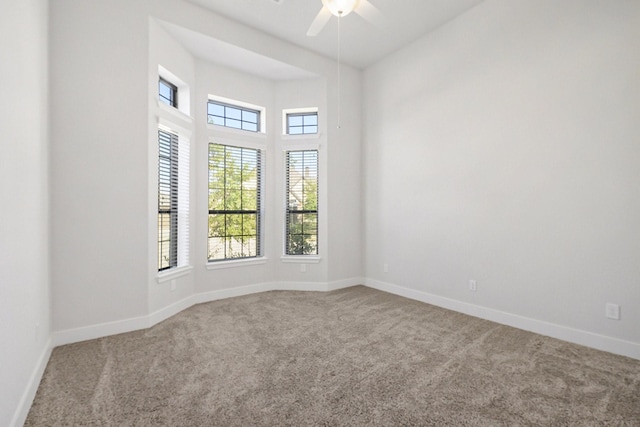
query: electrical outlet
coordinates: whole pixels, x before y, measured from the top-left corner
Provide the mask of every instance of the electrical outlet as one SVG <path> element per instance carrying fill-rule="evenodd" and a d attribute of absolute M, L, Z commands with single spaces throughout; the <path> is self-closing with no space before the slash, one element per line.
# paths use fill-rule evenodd
<path fill-rule="evenodd" d="M 306 273 L 307 269 L 306 264 L 301 264 L 300 266 L 300 270 L 302 273 Z"/>
<path fill-rule="evenodd" d="M 383 271 L 384 273 L 388 273 L 389 271 L 389 267 L 387 263 L 384 263 L 383 266 Z"/>
<path fill-rule="evenodd" d="M 474 292 L 477 291 L 477 285 L 476 280 L 470 280 L 469 283 L 469 290 Z"/>
<path fill-rule="evenodd" d="M 606 306 L 605 314 L 607 318 L 615 320 L 619 320 L 620 318 L 620 306 L 617 304 L 611 303 L 607 303 Z"/>
<path fill-rule="evenodd" d="M 174 279 L 172 279 L 170 285 L 170 287 L 171 291 L 175 291 L 176 289 L 176 280 Z"/>

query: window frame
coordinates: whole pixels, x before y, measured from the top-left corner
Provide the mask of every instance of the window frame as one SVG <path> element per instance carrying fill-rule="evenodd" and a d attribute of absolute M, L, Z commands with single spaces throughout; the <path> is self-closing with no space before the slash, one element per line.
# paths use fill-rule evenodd
<path fill-rule="evenodd" d="M 319 149 L 289 149 L 285 151 L 285 216 L 284 239 L 284 257 L 305 257 L 316 258 L 320 255 L 319 234 Z M 302 209 L 291 209 L 291 157 L 292 153 L 302 153 L 303 159 L 302 169 L 305 170 L 304 161 L 307 153 L 314 153 L 315 161 L 313 165 L 313 172 L 315 175 L 315 209 L 311 209 L 307 206 Z M 305 233 L 305 215 L 315 215 L 315 226 L 312 233 Z M 301 233 L 291 233 L 292 215 L 302 215 L 300 225 Z M 306 202 L 305 185 L 305 173 L 303 172 L 300 179 L 294 185 L 302 182 L 302 203 L 304 207 Z M 308 242 L 305 237 L 315 237 L 314 250 L 310 252 L 306 251 L 305 246 Z M 297 243 L 301 245 L 301 250 L 292 250 L 292 235 L 301 237 L 301 241 Z"/>
<path fill-rule="evenodd" d="M 208 176 L 207 184 L 209 197 L 207 205 L 208 209 L 207 246 L 207 259 L 208 265 L 220 265 L 220 263 L 233 264 L 252 262 L 264 258 L 263 219 L 263 192 L 265 154 L 263 148 L 249 147 L 215 140 L 208 143 Z M 212 146 L 219 146 L 224 148 L 223 159 L 227 160 L 227 149 L 239 150 L 242 171 L 244 153 L 255 155 L 255 163 L 250 164 L 255 170 L 255 188 L 256 194 L 255 209 L 245 209 L 241 204 L 240 209 L 212 209 L 211 200 L 211 191 L 215 189 L 212 185 L 211 179 L 213 172 L 212 167 L 216 167 L 212 162 Z M 227 234 L 227 215 L 255 215 L 255 234 Z M 244 252 L 245 237 L 255 238 L 255 254 L 237 256 L 233 256 L 227 253 L 226 239 L 235 239 Z M 213 236 L 211 230 L 211 215 L 225 215 L 225 231 L 224 235 Z M 210 238 L 221 238 L 225 239 L 224 257 L 216 258 L 211 258 Z M 225 198 L 223 204 L 227 204 L 227 193 L 231 190 L 227 186 L 227 172 L 225 164 L 224 177 L 224 188 L 217 187 L 218 190 L 223 189 Z M 245 180 L 241 179 L 240 198 L 243 202 Z M 244 222 L 241 227 L 244 233 Z M 236 239 L 239 236 L 241 240 Z"/>
<path fill-rule="evenodd" d="M 319 126 L 318 111 L 306 111 L 304 112 L 294 112 L 286 113 L 286 134 L 291 136 L 314 135 L 319 134 Z M 293 126 L 291 124 L 291 118 L 295 117 L 302 117 L 302 124 Z M 311 124 L 307 125 L 305 122 L 305 117 L 315 117 L 315 124 Z M 300 133 L 291 133 L 291 128 L 298 128 L 303 131 Z M 305 129 L 308 128 L 315 128 L 315 132 L 306 132 Z"/>
<path fill-rule="evenodd" d="M 240 131 L 252 132 L 253 133 L 258 133 L 262 132 L 262 110 L 257 108 L 253 108 L 237 104 L 221 101 L 214 99 L 209 99 L 207 103 L 207 124 L 212 125 L 219 126 Z M 209 105 L 213 105 L 223 107 L 224 111 L 223 115 L 209 114 Z M 227 109 L 240 110 L 240 117 L 239 119 L 227 116 Z M 255 114 L 256 119 L 255 122 L 244 119 L 244 113 Z M 230 121 L 240 122 L 240 127 L 230 126 L 226 123 Z M 216 117 L 223 120 L 224 124 L 216 123 L 212 117 Z M 255 130 L 245 128 L 245 123 L 255 126 Z"/>
<path fill-rule="evenodd" d="M 158 272 L 163 272 L 172 268 L 178 267 L 178 244 L 179 186 L 178 177 L 179 173 L 178 169 L 179 165 L 179 137 L 176 133 L 163 129 L 158 129 L 158 237 L 157 241 L 158 247 Z M 161 217 L 169 215 L 168 222 L 169 232 L 168 239 L 164 239 L 163 230 L 164 221 Z M 164 244 L 168 241 L 168 256 L 166 260 L 166 264 L 162 262 L 165 255 Z M 168 204 L 163 201 L 163 195 L 168 193 Z M 167 149 L 162 147 L 163 143 L 168 145 L 168 154 L 162 154 L 167 153 Z"/>
<path fill-rule="evenodd" d="M 173 107 L 177 109 L 178 107 L 178 87 L 163 77 L 159 77 L 158 82 L 158 96 L 159 102 L 163 103 L 166 105 Z M 166 86 L 170 91 L 170 98 L 167 98 L 161 94 L 160 85 Z"/>

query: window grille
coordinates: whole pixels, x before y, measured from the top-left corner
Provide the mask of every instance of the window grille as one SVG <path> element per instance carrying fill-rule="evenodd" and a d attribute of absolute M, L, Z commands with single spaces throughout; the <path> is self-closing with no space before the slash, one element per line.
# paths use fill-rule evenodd
<path fill-rule="evenodd" d="M 317 112 L 310 112 L 308 113 L 293 113 L 287 114 L 287 134 L 291 135 L 318 134 L 318 117 Z"/>
<path fill-rule="evenodd" d="M 170 106 L 177 108 L 177 86 L 174 85 L 166 80 L 160 78 L 158 83 L 159 97 L 160 102 L 162 102 Z"/>
<path fill-rule="evenodd" d="M 285 236 L 285 255 L 318 255 L 318 150 L 306 150 L 304 151 L 287 151 L 286 156 L 286 192 L 285 221 L 286 225 Z"/>
<path fill-rule="evenodd" d="M 259 257 L 262 253 L 261 242 L 261 211 L 262 155 L 260 150 L 209 143 L 209 153 L 208 204 L 209 208 L 208 227 L 208 261 L 216 261 L 243 258 Z"/>
<path fill-rule="evenodd" d="M 254 132 L 260 132 L 260 111 L 214 101 L 208 101 L 208 123 L 222 126 Z"/>

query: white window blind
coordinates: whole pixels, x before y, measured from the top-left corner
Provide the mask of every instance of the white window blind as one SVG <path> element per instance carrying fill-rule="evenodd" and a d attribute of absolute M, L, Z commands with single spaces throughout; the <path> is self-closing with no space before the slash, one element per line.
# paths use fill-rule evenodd
<path fill-rule="evenodd" d="M 285 255 L 318 255 L 318 150 L 305 150 L 303 151 L 286 151 L 286 191 L 285 222 Z"/>
<path fill-rule="evenodd" d="M 188 140 L 181 138 L 175 133 L 160 129 L 158 133 L 159 154 L 158 167 L 158 270 L 161 271 L 189 264 L 189 157 L 190 157 Z"/>
<path fill-rule="evenodd" d="M 189 140 L 185 138 L 179 137 L 178 164 L 178 261 L 178 266 L 185 266 L 189 265 L 190 239 L 190 168 L 190 153 Z"/>

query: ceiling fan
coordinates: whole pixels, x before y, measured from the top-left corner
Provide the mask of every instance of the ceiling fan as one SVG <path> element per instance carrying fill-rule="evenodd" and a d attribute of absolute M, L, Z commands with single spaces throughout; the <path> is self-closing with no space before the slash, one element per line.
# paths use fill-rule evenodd
<path fill-rule="evenodd" d="M 315 36 L 319 34 L 330 19 L 332 15 L 336 16 L 340 18 L 345 16 L 353 11 L 371 23 L 378 25 L 382 24 L 383 17 L 379 10 L 367 0 L 322 0 L 323 8 L 319 12 L 309 28 L 306 36 Z"/>

